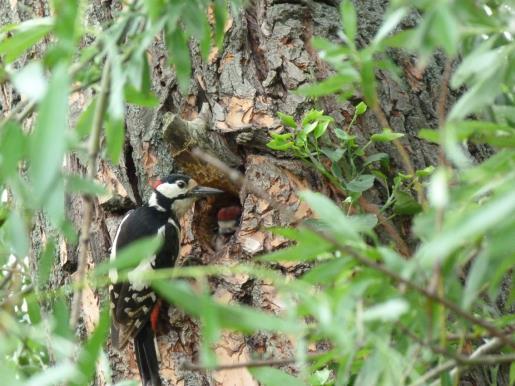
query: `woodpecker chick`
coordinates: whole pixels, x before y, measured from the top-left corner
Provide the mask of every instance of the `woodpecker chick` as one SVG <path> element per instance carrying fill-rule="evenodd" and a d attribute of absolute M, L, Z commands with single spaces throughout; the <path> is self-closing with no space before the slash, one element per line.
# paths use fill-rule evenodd
<path fill-rule="evenodd" d="M 221 250 L 226 243 L 230 240 L 231 235 L 235 233 L 238 226 L 241 214 L 241 208 L 237 206 L 222 207 L 217 213 L 217 233 L 214 238 L 212 243 L 216 251 Z"/>
<path fill-rule="evenodd" d="M 235 233 L 236 229 L 239 224 L 239 220 L 241 215 L 241 208 L 238 206 L 231 206 L 222 208 L 218 211 L 217 216 L 218 234 L 226 235 Z"/>
<path fill-rule="evenodd" d="M 143 386 L 161 386 L 157 353 L 154 341 L 161 301 L 153 291 L 149 282 L 144 279 L 144 273 L 156 269 L 173 267 L 179 254 L 180 244 L 180 225 L 179 220 L 193 204 L 199 198 L 224 192 L 217 189 L 200 186 L 190 177 L 180 174 L 173 174 L 153 184 L 153 191 L 146 205 L 129 212 L 122 220 L 117 230 L 111 251 L 111 260 L 116 259 L 119 250 L 133 242 L 146 237 L 159 236 L 164 240 L 162 246 L 151 258 L 142 260 L 135 268 L 128 272 L 128 282 L 118 282 L 118 272 L 114 268 L 108 273 L 113 284 L 110 288 L 110 296 L 112 312 L 111 341 L 115 349 L 122 349 L 130 339 L 134 339 L 134 346 L 139 371 Z"/>

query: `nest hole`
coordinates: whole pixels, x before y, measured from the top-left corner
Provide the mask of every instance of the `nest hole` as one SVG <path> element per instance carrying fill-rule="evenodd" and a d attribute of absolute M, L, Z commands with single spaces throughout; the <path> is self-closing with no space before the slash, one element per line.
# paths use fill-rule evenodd
<path fill-rule="evenodd" d="M 202 249 L 207 252 L 218 252 L 233 241 L 232 236 L 239 227 L 241 218 L 242 208 L 239 197 L 230 193 L 220 195 L 196 202 L 193 218 L 192 227 L 194 234 Z"/>

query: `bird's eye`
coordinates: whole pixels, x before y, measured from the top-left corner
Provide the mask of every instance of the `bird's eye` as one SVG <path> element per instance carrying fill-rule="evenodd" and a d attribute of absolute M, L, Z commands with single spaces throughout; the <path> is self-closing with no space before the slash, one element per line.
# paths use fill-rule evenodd
<path fill-rule="evenodd" d="M 186 184 L 184 181 L 178 181 L 177 184 L 178 187 L 182 189 L 183 188 L 185 188 Z"/>

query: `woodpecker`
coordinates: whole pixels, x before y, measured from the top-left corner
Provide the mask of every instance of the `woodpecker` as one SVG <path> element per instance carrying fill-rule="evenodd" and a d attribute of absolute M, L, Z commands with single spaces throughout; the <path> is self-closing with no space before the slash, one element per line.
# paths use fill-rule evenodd
<path fill-rule="evenodd" d="M 231 235 L 235 233 L 238 226 L 242 211 L 241 207 L 235 205 L 221 208 L 217 213 L 217 234 L 214 236 L 212 244 L 217 252 L 222 249 L 225 244 L 229 241 Z"/>
<path fill-rule="evenodd" d="M 129 340 L 133 339 L 138 367 L 143 386 L 161 386 L 157 353 L 155 343 L 155 336 L 161 301 L 153 291 L 149 283 L 142 279 L 142 273 L 154 269 L 173 267 L 180 251 L 180 225 L 179 220 L 198 198 L 223 193 L 223 191 L 209 187 L 199 186 L 195 180 L 183 174 L 172 174 L 162 180 L 158 180 L 153 186 L 153 191 L 147 204 L 128 213 L 122 220 L 117 230 L 111 250 L 111 260 L 116 259 L 117 251 L 138 239 L 159 235 L 163 240 L 162 247 L 149 259 L 142 260 L 127 276 L 129 281 L 119 282 L 117 270 L 110 270 L 109 275 L 111 280 L 110 295 L 112 313 L 111 338 L 112 346 L 119 350 L 126 346 Z"/>

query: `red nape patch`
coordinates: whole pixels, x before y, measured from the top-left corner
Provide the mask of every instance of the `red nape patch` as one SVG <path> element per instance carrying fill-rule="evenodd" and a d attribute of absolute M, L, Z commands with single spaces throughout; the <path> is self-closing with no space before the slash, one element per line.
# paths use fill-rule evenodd
<path fill-rule="evenodd" d="M 226 221 L 237 220 L 240 216 L 242 211 L 240 207 L 238 206 L 229 206 L 231 207 L 226 207 L 222 208 L 218 211 L 217 218 L 218 221 Z"/>
<path fill-rule="evenodd" d="M 155 189 L 163 182 L 159 179 L 155 180 L 149 180 L 148 182 L 150 186 L 154 189 Z"/>
<path fill-rule="evenodd" d="M 159 317 L 161 306 L 161 301 L 162 300 L 158 299 L 151 312 L 150 317 L 151 326 L 152 330 L 156 333 L 158 324 Z"/>

